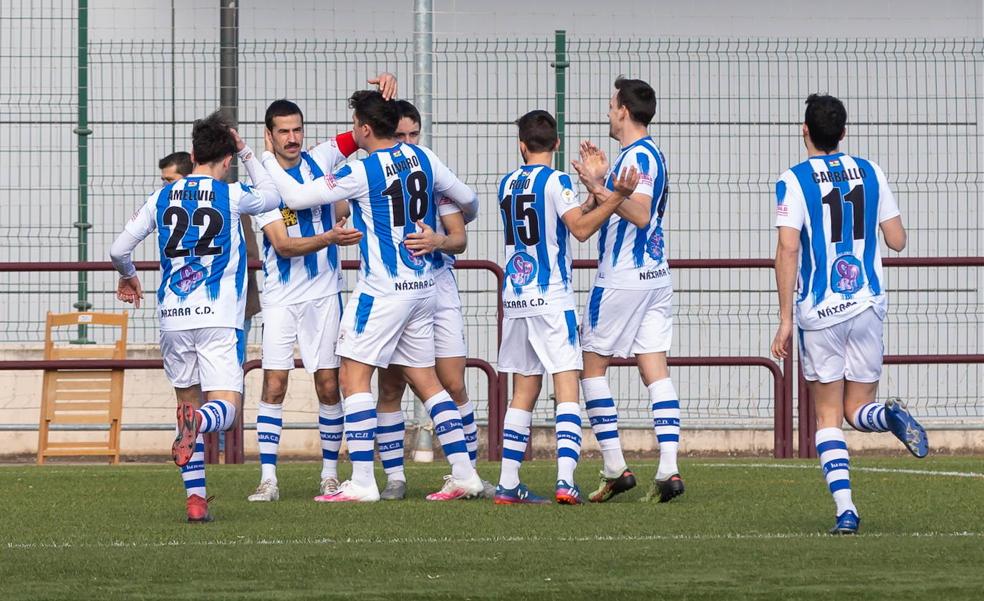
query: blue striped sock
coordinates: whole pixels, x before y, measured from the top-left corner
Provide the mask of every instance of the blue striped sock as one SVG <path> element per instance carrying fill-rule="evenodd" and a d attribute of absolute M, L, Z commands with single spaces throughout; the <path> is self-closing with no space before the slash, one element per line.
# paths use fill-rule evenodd
<path fill-rule="evenodd" d="M 195 448 L 190 460 L 186 465 L 180 468 L 181 474 L 187 497 L 197 495 L 206 498 L 206 486 L 204 452 L 204 439 L 202 434 L 199 434 L 196 439 Z"/>
<path fill-rule="evenodd" d="M 261 401 L 258 405 L 257 422 L 257 436 L 261 467 L 261 481 L 270 480 L 277 482 L 276 470 L 278 455 L 278 451 L 282 427 L 283 404 L 269 404 Z"/>
<path fill-rule="evenodd" d="M 591 427 L 603 456 L 605 475 L 609 477 L 619 476 L 627 466 L 623 455 L 618 432 L 618 419 L 617 412 L 606 376 L 582 379 L 581 385 L 586 404 L 586 408 Z"/>
<path fill-rule="evenodd" d="M 456 406 L 447 392 L 443 390 L 425 401 L 424 405 L 429 414 L 434 425 L 434 431 L 441 445 L 447 460 L 450 464 L 452 475 L 455 479 L 462 480 L 470 477 L 475 473 L 469 458 L 463 430 L 461 416 Z"/>
<path fill-rule="evenodd" d="M 319 430 L 323 461 L 321 478 L 338 477 L 337 471 L 338 459 L 342 441 L 344 426 L 344 413 L 341 402 L 333 405 L 319 404 Z"/>
<path fill-rule="evenodd" d="M 513 489 L 520 484 L 519 472 L 528 444 L 532 419 L 532 412 L 510 407 L 506 412 L 503 429 L 503 447 L 499 485 L 506 489 Z"/>
<path fill-rule="evenodd" d="M 836 515 L 840 516 L 844 511 L 851 510 L 857 514 L 856 508 L 852 501 L 849 470 L 849 455 L 843 432 L 840 428 L 825 428 L 817 430 L 815 435 L 816 449 L 825 478 L 836 505 Z"/>
<path fill-rule="evenodd" d="M 864 405 L 857 410 L 849 423 L 856 429 L 863 432 L 884 432 L 888 431 L 885 413 L 885 404 L 873 402 Z"/>
<path fill-rule="evenodd" d="M 575 402 L 564 402 L 556 404 L 556 418 L 555 429 L 557 444 L 558 480 L 562 480 L 570 484 L 574 484 L 574 472 L 580 457 L 582 427 L 580 405 Z"/>
<path fill-rule="evenodd" d="M 198 411 L 201 420 L 198 432 L 205 433 L 215 432 L 229 429 L 235 422 L 236 414 L 235 405 L 227 401 L 219 399 L 207 401 Z"/>
<path fill-rule="evenodd" d="M 656 479 L 665 479 L 679 472 L 677 463 L 680 429 L 680 407 L 677 394 L 670 378 L 666 378 L 652 383 L 648 387 L 652 404 L 653 423 L 660 453 Z"/>
<path fill-rule="evenodd" d="M 470 399 L 458 407 L 461 415 L 462 423 L 466 446 L 471 463 L 474 467 L 477 461 L 478 443 L 478 433 L 474 413 L 474 405 Z"/>
<path fill-rule="evenodd" d="M 404 469 L 404 449 L 405 421 L 402 411 L 386 413 L 377 413 L 378 423 L 376 436 L 380 459 L 388 479 L 393 480 L 406 481 Z"/>
<path fill-rule="evenodd" d="M 358 393 L 345 398 L 343 402 L 343 407 L 345 415 L 345 436 L 348 446 L 348 452 L 353 467 L 352 480 L 357 485 L 366 487 L 377 488 L 373 471 L 374 461 L 375 431 L 377 426 L 376 403 L 370 393 Z"/>

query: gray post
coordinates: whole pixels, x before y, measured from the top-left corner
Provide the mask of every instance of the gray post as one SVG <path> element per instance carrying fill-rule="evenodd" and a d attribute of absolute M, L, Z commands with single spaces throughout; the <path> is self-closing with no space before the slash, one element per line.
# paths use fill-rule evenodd
<path fill-rule="evenodd" d="M 238 126 L 238 19 L 239 13 L 237 0 L 220 0 L 220 110 Z M 231 182 L 238 181 L 238 161 L 233 160 L 226 181 Z"/>
<path fill-rule="evenodd" d="M 433 75 L 432 66 L 433 44 L 433 0 L 414 0 L 414 103 L 421 116 L 421 130 L 420 143 L 428 146 L 432 122 L 432 108 L 431 103 Z M 413 462 L 433 462 L 433 442 L 430 430 L 425 427 L 430 421 L 426 410 L 419 399 L 414 400 L 414 416 L 417 426 L 416 442 L 412 454 Z"/>

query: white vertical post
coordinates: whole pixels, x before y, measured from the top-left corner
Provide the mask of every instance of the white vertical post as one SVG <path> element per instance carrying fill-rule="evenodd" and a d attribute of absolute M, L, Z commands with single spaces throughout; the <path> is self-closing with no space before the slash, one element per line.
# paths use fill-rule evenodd
<path fill-rule="evenodd" d="M 432 66 L 433 42 L 433 0 L 414 0 L 414 103 L 421 116 L 421 129 L 420 144 L 429 146 L 432 110 L 431 104 L 433 75 Z M 417 424 L 415 445 L 412 454 L 412 461 L 429 463 L 434 459 L 433 442 L 430 430 L 425 427 L 431 421 L 426 410 L 420 400 L 415 398 L 414 405 L 414 418 Z"/>

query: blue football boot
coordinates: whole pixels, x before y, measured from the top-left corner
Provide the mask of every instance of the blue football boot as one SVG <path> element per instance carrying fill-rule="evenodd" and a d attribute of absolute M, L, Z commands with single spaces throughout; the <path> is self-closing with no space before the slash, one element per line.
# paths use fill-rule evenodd
<path fill-rule="evenodd" d="M 838 535 L 846 535 L 857 534 L 860 526 L 860 519 L 855 512 L 848 510 L 837 516 L 836 525 L 828 533 Z"/>
<path fill-rule="evenodd" d="M 531 492 L 524 484 L 520 483 L 517 487 L 510 489 L 505 489 L 500 485 L 495 488 L 494 503 L 498 505 L 525 504 L 549 504 L 550 501 Z"/>
<path fill-rule="evenodd" d="M 908 411 L 904 403 L 899 398 L 891 398 L 885 404 L 886 410 L 885 414 L 886 422 L 890 430 L 916 458 L 926 457 L 929 449 L 927 435 L 923 427 Z"/>

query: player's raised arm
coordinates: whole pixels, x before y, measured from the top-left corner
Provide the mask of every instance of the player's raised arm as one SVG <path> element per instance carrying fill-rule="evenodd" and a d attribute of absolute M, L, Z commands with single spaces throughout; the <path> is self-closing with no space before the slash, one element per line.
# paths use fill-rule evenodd
<path fill-rule="evenodd" d="M 565 212 L 561 216 L 572 235 L 581 242 L 585 241 L 601 228 L 637 187 L 640 175 L 634 166 L 623 170 L 613 182 L 614 190 L 609 191 L 603 187 L 597 188 L 590 192 L 596 199 L 596 207 L 585 212 L 582 205 L 572 206 Z M 568 178 L 566 184 L 561 193 L 570 197 L 572 203 L 576 203 L 577 196 L 572 187 Z"/>
<path fill-rule="evenodd" d="M 230 129 L 236 143 L 237 155 L 243 163 L 252 184 L 251 188 L 245 190 L 249 192 L 240 199 L 240 211 L 245 214 L 254 215 L 280 207 L 281 198 L 277 188 L 269 174 L 257 158 L 252 150 L 241 138 L 235 129 Z"/>
<path fill-rule="evenodd" d="M 301 185 L 281 167 L 273 154 L 268 150 L 272 147 L 267 132 L 268 151 L 264 153 L 262 162 L 282 195 L 283 201 L 289 208 L 296 210 L 307 209 L 320 205 L 333 203 L 351 198 L 368 196 L 368 184 L 366 180 L 364 168 L 360 162 L 344 165 L 335 172 L 313 181 Z"/>
<path fill-rule="evenodd" d="M 276 220 L 263 227 L 262 231 L 276 252 L 281 257 L 286 258 L 303 256 L 323 249 L 334 244 L 338 246 L 350 246 L 359 243 L 363 234 L 356 229 L 346 227 L 347 219 L 339 219 L 332 229 L 315 235 L 303 237 L 290 237 L 283 220 Z"/>

